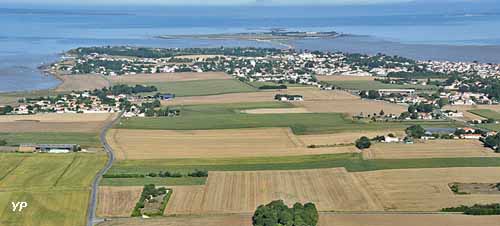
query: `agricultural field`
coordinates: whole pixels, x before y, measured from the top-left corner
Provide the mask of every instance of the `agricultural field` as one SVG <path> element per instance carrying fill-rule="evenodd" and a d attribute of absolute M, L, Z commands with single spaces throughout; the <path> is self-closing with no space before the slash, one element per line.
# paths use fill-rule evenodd
<path fill-rule="evenodd" d="M 12 115 L 0 116 L 0 127 L 11 133 L 47 132 L 58 132 L 63 131 L 71 133 L 98 133 L 105 124 L 113 119 L 117 115 L 113 114 L 57 114 L 52 114 L 22 115 Z"/>
<path fill-rule="evenodd" d="M 193 97 L 180 97 L 173 99 L 175 100 L 164 101 L 163 104 L 170 105 L 188 105 L 211 104 L 245 103 L 268 102 L 273 102 L 276 94 L 291 94 L 302 95 L 306 101 L 346 100 L 355 100 L 360 98 L 346 92 L 340 91 L 322 91 L 316 88 L 306 87 L 292 87 L 285 90 L 264 90 L 255 92 L 237 93 L 216 95 Z"/>
<path fill-rule="evenodd" d="M 0 174 L 0 203 L 4 203 L 5 208 L 0 208 L 0 225 L 47 226 L 57 225 L 66 226 L 74 226 L 85 225 L 87 207 L 89 198 L 91 181 L 99 169 L 103 167 L 106 158 L 105 154 L 90 154 L 76 153 L 61 155 L 2 153 L 0 159 L 2 172 Z M 16 200 L 28 202 L 28 207 L 22 212 L 12 212 L 10 208 L 10 202 Z"/>
<path fill-rule="evenodd" d="M 206 187 L 195 191 L 188 190 L 188 194 L 181 194 L 186 189 L 178 190 L 173 190 L 173 196 L 180 195 L 203 197 L 201 202 L 187 204 L 190 199 L 173 198 L 169 203 L 166 210 L 167 215 L 173 215 L 187 212 L 200 214 L 231 213 L 252 213 L 258 205 L 268 203 L 273 200 L 283 199 L 289 205 L 299 202 L 314 202 L 320 211 L 340 210 L 382 210 L 381 205 L 370 197 L 365 189 L 359 185 L 358 181 L 342 168 L 334 169 L 307 170 L 297 171 L 258 171 L 236 172 L 210 172 Z M 179 211 L 174 207 L 179 207 Z"/>
<path fill-rule="evenodd" d="M 371 146 L 370 148 L 363 151 L 363 159 L 401 159 L 424 158 L 448 158 L 471 157 L 500 157 L 500 153 L 495 153 L 492 149 L 484 147 L 484 145 L 479 140 L 436 140 L 432 141 L 425 141 L 413 144 L 391 143 L 378 143 Z"/>
<path fill-rule="evenodd" d="M 113 187 L 101 186 L 99 188 L 98 195 L 97 216 L 104 217 L 130 217 L 133 209 L 139 200 L 142 191 L 142 187 Z"/>
<path fill-rule="evenodd" d="M 232 77 L 224 73 L 220 72 L 215 72 L 193 73 L 188 72 L 184 73 L 167 73 L 145 74 L 128 75 L 116 76 L 108 76 L 109 80 L 114 84 L 123 84 L 132 85 L 146 83 L 158 83 L 167 82 L 190 81 L 209 80 L 213 80 L 232 79 Z"/>
<path fill-rule="evenodd" d="M 50 89 L 48 90 L 27 91 L 25 92 L 18 92 L 0 93 L 0 105 L 14 105 L 18 104 L 18 100 L 24 98 L 34 98 L 42 96 L 55 96 L 59 94 L 66 93 L 68 92 L 59 92 L 52 90 L 54 89 Z"/>
<path fill-rule="evenodd" d="M 497 226 L 500 216 L 470 216 L 455 214 L 362 214 L 335 213 L 320 212 L 318 226 L 332 226 L 333 221 L 335 226 L 365 226 L 369 225 L 376 226 L 402 226 L 400 222 L 404 222 L 404 226 L 441 226 L 445 225 L 462 226 L 480 225 L 483 226 Z M 226 214 L 222 215 L 196 216 L 185 216 L 167 217 L 152 219 L 141 219 L 137 218 L 121 219 L 115 219 L 99 224 L 99 226 L 134 226 L 138 225 L 149 226 L 177 226 L 181 225 L 198 226 L 218 226 L 222 225 L 241 226 L 251 226 L 251 214 Z"/>
<path fill-rule="evenodd" d="M 391 114 L 399 115 L 407 110 L 406 106 L 390 103 L 382 101 L 368 100 L 357 99 L 355 100 L 343 100 L 321 101 L 306 101 L 294 104 L 297 106 L 305 109 L 311 112 L 326 113 L 330 112 L 337 113 L 345 113 L 352 116 L 361 114 L 366 116 L 375 114 L 378 115 L 382 110 L 386 115 Z"/>
<path fill-rule="evenodd" d="M 408 85 L 390 84 L 386 84 L 378 81 L 368 80 L 335 80 L 331 81 L 325 81 L 327 83 L 343 89 L 356 90 L 367 90 L 390 89 L 413 89 L 425 91 L 432 90 L 437 90 L 438 87 L 433 85 Z"/>
<path fill-rule="evenodd" d="M 167 171 L 185 174 L 192 172 L 197 169 L 211 171 L 244 171 L 267 170 L 289 170 L 312 169 L 331 168 L 344 167 L 350 172 L 359 172 L 389 169 L 439 168 L 452 167 L 500 167 L 500 158 L 482 157 L 460 158 L 434 158 L 412 159 L 383 159 L 363 160 L 361 154 L 355 153 L 345 153 L 341 154 L 310 155 L 302 156 L 282 156 L 231 158 L 201 158 L 179 159 L 170 159 L 167 161 L 160 159 L 138 160 L 123 160 L 115 162 L 108 174 L 147 174 L 151 172 Z M 175 185 L 183 185 L 178 183 Z"/>
<path fill-rule="evenodd" d="M 159 92 L 168 93 L 174 93 L 176 97 L 197 96 L 201 96 L 221 94 L 234 93 L 238 93 L 253 92 L 257 89 L 235 79 L 221 79 L 215 80 L 202 80 L 184 81 L 162 82 L 153 82 L 149 83 L 145 82 L 139 84 L 150 86 L 154 86 L 158 88 Z"/>
<path fill-rule="evenodd" d="M 43 190 L 37 188 L 36 191 L 21 190 L 17 191 L 0 191 L 0 202 L 4 207 L 0 209 L 0 225 L 4 226 L 52 226 L 56 225 L 65 226 L 81 226 L 85 225 L 86 215 L 86 211 L 88 204 L 90 189 L 57 190 L 59 189 Z M 28 207 L 21 213 L 12 211 L 10 202 L 16 200 L 28 202 Z"/>
<path fill-rule="evenodd" d="M 405 132 L 402 130 L 377 130 L 373 131 L 367 131 L 362 133 L 358 132 L 345 132 L 330 134 L 323 134 L 305 135 L 301 135 L 297 137 L 304 143 L 308 145 L 335 145 L 350 144 L 354 144 L 356 140 L 362 136 L 366 136 L 372 138 L 378 136 L 384 136 L 392 133 L 393 134 L 398 137 L 401 137 L 405 135 Z"/>
<path fill-rule="evenodd" d="M 9 146 L 15 146 L 21 144 L 64 144 L 69 143 L 78 144 L 85 148 L 97 148 L 102 147 L 97 133 L 65 132 L 24 132 L 20 133 L 0 132 L 0 139 L 5 140 Z"/>
<path fill-rule="evenodd" d="M 57 77 L 63 82 L 55 88 L 55 91 L 60 92 L 82 91 L 87 90 L 101 89 L 105 87 L 109 87 L 111 85 L 109 81 L 104 77 L 100 75 L 61 75 Z"/>
<path fill-rule="evenodd" d="M 436 211 L 446 207 L 465 205 L 497 203 L 500 202 L 500 195 L 457 195 L 453 193 L 449 187 L 449 183 L 490 183 L 500 181 L 500 167 L 468 168 L 463 168 L 416 169 L 387 170 L 353 173 L 358 177 L 361 184 L 372 196 L 381 202 L 385 210 L 392 211 Z"/>
<path fill-rule="evenodd" d="M 119 129 L 111 130 L 108 134 L 108 141 L 115 151 L 117 160 L 150 159 L 198 158 L 215 157 L 213 158 L 236 157 L 269 156 L 283 156 L 317 154 L 346 153 L 353 153 L 359 151 L 354 146 L 346 147 L 318 148 L 313 149 L 309 148 L 287 128 L 264 128 L 262 129 L 238 129 L 216 130 L 180 130 L 176 131 L 168 130 L 135 130 Z"/>
<path fill-rule="evenodd" d="M 489 109 L 476 109 L 472 110 L 469 110 L 469 112 L 477 115 L 483 118 L 489 119 L 500 120 L 500 113 L 496 111 Z"/>
<path fill-rule="evenodd" d="M 419 124 L 423 126 L 438 127 L 457 127 L 456 122 L 445 121 L 393 122 L 389 123 L 381 122 L 370 122 L 354 121 L 345 117 L 345 115 L 340 113 L 306 113 L 284 114 L 245 114 L 240 112 L 244 110 L 270 108 L 279 108 L 290 107 L 289 103 L 272 102 L 264 103 L 228 104 L 180 106 L 181 116 L 173 118 L 135 118 L 123 120 L 116 128 L 123 129 L 166 130 L 201 130 L 224 129 L 256 128 L 285 127 L 291 128 L 294 134 L 306 134 L 329 133 L 348 132 L 378 130 L 402 130 L 413 124 Z"/>

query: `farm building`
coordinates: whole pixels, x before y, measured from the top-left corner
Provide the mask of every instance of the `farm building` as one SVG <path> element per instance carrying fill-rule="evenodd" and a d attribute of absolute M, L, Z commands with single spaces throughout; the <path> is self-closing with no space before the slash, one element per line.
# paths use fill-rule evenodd
<path fill-rule="evenodd" d="M 413 89 L 379 89 L 378 91 L 381 96 L 383 96 L 393 94 L 409 95 L 413 95 L 415 94 L 415 90 Z"/>
<path fill-rule="evenodd" d="M 80 146 L 76 144 L 21 144 L 19 147 L 19 152 L 33 152 L 54 153 L 64 153 L 75 152 L 80 150 Z"/>
<path fill-rule="evenodd" d="M 167 93 L 165 94 L 158 94 L 156 95 L 156 99 L 163 100 L 171 100 L 175 98 L 175 94 Z"/>
<path fill-rule="evenodd" d="M 303 101 L 304 99 L 305 98 L 301 95 L 294 95 L 282 94 L 279 94 L 275 95 L 275 100 L 282 101 Z"/>

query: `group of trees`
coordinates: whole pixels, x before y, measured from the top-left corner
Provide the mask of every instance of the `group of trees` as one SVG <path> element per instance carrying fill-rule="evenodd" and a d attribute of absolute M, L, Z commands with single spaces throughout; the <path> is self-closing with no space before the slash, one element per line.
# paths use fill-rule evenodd
<path fill-rule="evenodd" d="M 102 177 L 107 178 L 136 178 L 153 177 L 157 177 L 168 178 L 166 177 L 179 178 L 184 176 L 186 176 L 182 174 L 177 172 L 164 171 L 160 171 L 158 172 L 152 172 L 145 174 L 106 174 Z M 197 169 L 192 172 L 188 173 L 187 176 L 192 177 L 208 177 L 208 171 L 204 170 L 199 170 Z"/>
<path fill-rule="evenodd" d="M 10 113 L 15 109 L 11 106 L 9 105 L 5 105 L 7 106 L 0 107 L 0 115 L 5 115 Z"/>
<path fill-rule="evenodd" d="M 144 58 L 167 58 L 176 56 L 191 55 L 225 55 L 230 56 L 253 57 L 263 57 L 275 53 L 281 53 L 282 50 L 274 48 L 265 48 L 243 47 L 228 48 L 224 47 L 214 48 L 155 48 L 139 47 L 117 46 L 112 47 L 109 46 L 105 47 L 81 47 L 69 52 L 81 56 L 89 55 L 94 53 L 111 55 L 116 56 L 126 56 Z"/>
<path fill-rule="evenodd" d="M 133 86 L 123 85 L 115 85 L 110 88 L 109 89 L 109 93 L 114 95 L 125 94 L 134 94 L 141 93 L 154 92 L 158 91 L 157 87 L 153 86 L 149 86 L 137 85 Z"/>
<path fill-rule="evenodd" d="M 418 125 L 414 125 L 409 127 L 405 130 L 405 131 L 408 137 L 412 138 L 416 138 L 419 139 L 425 135 L 425 130 L 422 126 Z"/>
<path fill-rule="evenodd" d="M 148 200 L 153 199 L 159 196 L 168 194 L 167 193 L 167 189 L 163 187 L 158 188 L 153 184 L 148 184 L 143 187 L 143 192 L 142 190 L 141 196 L 134 209 L 132 213 L 132 217 L 136 217 L 141 216 L 143 214 L 141 210 L 145 207 L 146 202 L 148 202 Z M 168 199 L 168 197 L 165 197 L 162 201 L 161 209 L 157 210 L 157 211 L 149 213 L 145 213 L 150 216 L 155 215 L 162 215 L 163 213 L 164 208 L 166 207 L 165 203 Z"/>
<path fill-rule="evenodd" d="M 303 205 L 299 203 L 294 204 L 292 208 L 290 208 L 281 200 L 277 200 L 270 203 L 266 205 L 262 205 L 258 207 L 254 214 L 252 218 L 253 226 L 316 226 L 318 222 L 318 212 L 315 205 L 312 203 L 307 203 Z"/>
<path fill-rule="evenodd" d="M 478 204 L 471 206 L 466 206 L 462 205 L 458 207 L 443 208 L 442 211 L 445 212 L 462 212 L 467 215 L 500 215 L 500 203 L 495 203 L 497 204 L 485 204 L 487 205 Z"/>
<path fill-rule="evenodd" d="M 493 136 L 489 136 L 483 139 L 483 142 L 485 146 L 491 148 L 495 150 L 495 152 L 500 152 L 500 133 L 497 134 Z"/>
<path fill-rule="evenodd" d="M 259 87 L 259 89 L 263 90 L 276 89 L 287 89 L 287 86 L 282 84 L 280 85 L 264 85 Z"/>
<path fill-rule="evenodd" d="M 355 146 L 359 149 L 366 149 L 370 147 L 371 146 L 371 142 L 369 138 L 365 136 L 362 137 L 357 140 L 356 139 Z"/>
<path fill-rule="evenodd" d="M 361 98 L 370 99 L 379 99 L 381 97 L 379 92 L 375 90 L 369 90 L 367 91 L 361 91 L 359 94 Z"/>
<path fill-rule="evenodd" d="M 7 141 L 3 139 L 0 139 L 0 146 L 6 146 L 7 145 Z"/>

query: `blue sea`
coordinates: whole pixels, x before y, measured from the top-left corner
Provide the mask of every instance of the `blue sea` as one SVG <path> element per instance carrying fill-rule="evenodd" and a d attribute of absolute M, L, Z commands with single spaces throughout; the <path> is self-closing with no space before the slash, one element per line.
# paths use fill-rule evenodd
<path fill-rule="evenodd" d="M 429 2 L 417 4 L 354 6 L 312 6 L 290 7 L 251 6 L 229 7 L 106 6 L 60 6 L 6 5 L 0 6 L 0 92 L 43 89 L 55 87 L 60 82 L 52 77 L 41 74 L 37 68 L 43 64 L 56 61 L 61 53 L 70 49 L 82 46 L 125 45 L 160 47 L 203 47 L 236 46 L 282 47 L 274 44 L 248 41 L 223 40 L 159 39 L 155 36 L 178 34 L 212 34 L 261 31 L 277 28 L 306 31 L 336 31 L 351 35 L 331 40 L 312 39 L 290 42 L 295 48 L 315 50 L 354 52 L 372 54 L 383 53 L 425 60 L 475 61 L 500 63 L 500 6 L 494 2 L 476 3 L 471 1 L 459 4 L 437 4 Z"/>

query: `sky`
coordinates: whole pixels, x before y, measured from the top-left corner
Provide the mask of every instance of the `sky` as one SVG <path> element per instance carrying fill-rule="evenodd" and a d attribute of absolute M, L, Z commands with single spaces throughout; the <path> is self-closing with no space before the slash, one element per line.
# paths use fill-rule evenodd
<path fill-rule="evenodd" d="M 429 1 L 427 0 L 42 0 L 44 1 L 36 0 L 0 0 L 0 6 L 2 3 L 13 4 L 15 3 L 20 4 L 84 4 L 98 4 L 113 5 L 117 4 L 124 5 L 122 4 L 155 5 L 251 5 L 255 4 L 270 5 L 353 5 L 376 4 L 380 4 L 401 3 L 417 1 Z M 463 0 L 434 0 L 437 1 L 465 1 Z M 475 0 L 480 1 L 482 0 Z"/>

